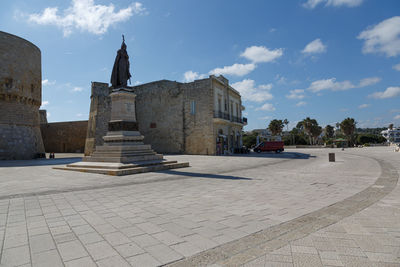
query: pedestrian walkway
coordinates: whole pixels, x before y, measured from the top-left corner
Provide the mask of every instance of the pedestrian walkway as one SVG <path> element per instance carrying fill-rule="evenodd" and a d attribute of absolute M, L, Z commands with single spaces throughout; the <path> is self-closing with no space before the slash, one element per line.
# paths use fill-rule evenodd
<path fill-rule="evenodd" d="M 50 165 L 13 166 L 9 164 L 0 168 L 0 266 L 157 266 L 161 265 L 184 266 L 214 265 L 275 266 L 356 266 L 365 262 L 373 266 L 399 266 L 400 228 L 399 212 L 400 194 L 396 186 L 400 164 L 388 147 L 376 149 L 336 151 L 336 163 L 328 163 L 326 150 L 292 150 L 282 155 L 266 154 L 237 157 L 183 156 L 169 156 L 179 161 L 183 158 L 190 162 L 192 167 L 186 169 L 128 176 L 121 179 L 106 176 L 66 172 L 53 170 Z"/>

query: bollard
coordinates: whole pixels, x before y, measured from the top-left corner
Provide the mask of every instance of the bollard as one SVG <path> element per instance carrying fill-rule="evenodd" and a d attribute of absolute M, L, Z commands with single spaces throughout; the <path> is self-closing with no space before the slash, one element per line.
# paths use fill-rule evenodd
<path fill-rule="evenodd" d="M 335 162 L 335 153 L 329 153 L 329 162 Z"/>

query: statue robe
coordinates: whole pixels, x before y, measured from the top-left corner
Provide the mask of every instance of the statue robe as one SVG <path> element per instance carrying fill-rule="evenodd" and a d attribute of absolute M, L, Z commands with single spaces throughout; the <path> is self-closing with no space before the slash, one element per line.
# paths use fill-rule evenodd
<path fill-rule="evenodd" d="M 119 87 L 127 86 L 127 82 L 131 77 L 131 75 L 129 71 L 129 57 L 125 49 L 119 49 L 117 53 L 114 64 L 111 77 L 111 81 L 112 87 L 116 88 Z"/>

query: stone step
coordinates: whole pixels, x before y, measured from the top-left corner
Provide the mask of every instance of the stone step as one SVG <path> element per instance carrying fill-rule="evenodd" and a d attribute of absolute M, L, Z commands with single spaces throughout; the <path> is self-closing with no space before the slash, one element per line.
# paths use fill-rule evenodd
<path fill-rule="evenodd" d="M 100 152 L 96 151 L 90 156 L 95 157 L 129 157 L 134 156 L 151 155 L 155 155 L 156 153 L 155 151 L 151 150 L 148 150 L 144 151 L 133 151 L 135 152 L 129 151 L 123 152 L 119 151 L 115 152 Z"/>
<path fill-rule="evenodd" d="M 109 142 L 129 142 L 142 141 L 144 140 L 144 136 L 134 136 L 118 135 L 115 135 L 111 136 L 105 136 L 104 135 L 103 140 L 108 143 Z"/>
<path fill-rule="evenodd" d="M 151 145 L 147 145 L 143 144 L 144 145 L 139 144 L 137 145 L 119 145 L 121 146 L 114 145 L 110 146 L 110 145 L 97 146 L 96 149 L 96 151 L 102 152 L 103 151 L 131 151 L 142 150 L 146 150 L 151 149 Z"/>
<path fill-rule="evenodd" d="M 132 156 L 112 157 L 103 157 L 93 156 L 83 157 L 82 161 L 87 162 L 113 162 L 128 163 L 141 161 L 154 160 L 159 160 L 163 159 L 163 155 L 161 154 L 155 154 L 151 155 Z"/>
<path fill-rule="evenodd" d="M 158 160 L 154 160 L 152 161 L 148 161 L 129 163 L 128 164 L 120 163 L 90 162 L 79 162 L 73 163 L 66 165 L 67 167 L 74 168 L 83 168 L 104 169 L 123 169 L 139 167 L 152 166 L 152 165 L 169 164 L 177 163 L 177 161 Z"/>
<path fill-rule="evenodd" d="M 185 162 L 181 163 L 177 163 L 163 164 L 147 166 L 130 168 L 120 169 L 116 169 L 94 168 L 90 168 L 78 167 L 74 168 L 70 167 L 53 167 L 53 169 L 76 171 L 101 174 L 117 176 L 134 174 L 147 172 L 158 171 L 169 169 L 189 167 L 189 163 L 188 162 Z"/>

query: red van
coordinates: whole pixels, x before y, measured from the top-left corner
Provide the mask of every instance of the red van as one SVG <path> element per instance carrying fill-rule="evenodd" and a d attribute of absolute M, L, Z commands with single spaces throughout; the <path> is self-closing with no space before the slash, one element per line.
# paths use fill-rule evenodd
<path fill-rule="evenodd" d="M 277 153 L 283 152 L 284 150 L 284 142 L 282 141 L 270 141 L 268 142 L 262 142 L 255 147 L 254 150 L 255 152 L 259 153 L 263 151 L 274 151 Z"/>

